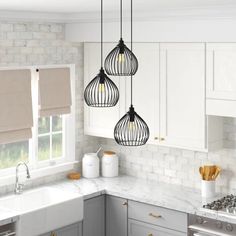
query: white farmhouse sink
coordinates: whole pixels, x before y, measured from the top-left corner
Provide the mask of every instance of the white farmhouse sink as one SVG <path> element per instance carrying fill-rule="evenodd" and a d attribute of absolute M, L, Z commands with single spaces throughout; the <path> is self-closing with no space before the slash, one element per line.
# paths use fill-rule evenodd
<path fill-rule="evenodd" d="M 0 208 L 6 208 L 18 212 L 20 216 L 19 222 L 17 226 L 17 235 L 22 236 L 34 236 L 46 233 L 59 228 L 78 222 L 82 221 L 83 217 L 83 198 L 79 195 L 68 193 L 59 189 L 48 187 L 44 187 L 29 191 L 25 191 L 22 195 L 13 195 L 4 198 L 0 198 Z"/>

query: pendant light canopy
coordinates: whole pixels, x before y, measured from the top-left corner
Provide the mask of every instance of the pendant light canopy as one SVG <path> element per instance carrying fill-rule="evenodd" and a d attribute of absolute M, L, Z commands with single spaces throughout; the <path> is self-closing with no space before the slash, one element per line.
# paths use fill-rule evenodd
<path fill-rule="evenodd" d="M 144 120 L 135 112 L 133 105 L 133 77 L 131 74 L 131 105 L 128 112 L 119 120 L 114 129 L 114 137 L 117 143 L 124 146 L 140 146 L 146 144 L 149 138 L 150 133 L 149 130 L 148 126 Z M 132 53 L 133 39 L 133 4 L 132 0 L 131 1 L 131 51 Z M 131 60 L 132 62 L 132 58 L 131 56 Z"/>
<path fill-rule="evenodd" d="M 108 75 L 119 76 L 129 76 L 133 75 L 137 72 L 138 68 L 138 61 L 136 57 L 133 53 L 125 44 L 122 37 L 123 31 L 123 17 L 122 12 L 123 14 L 122 4 L 122 0 L 120 0 L 120 32 L 121 36 L 118 44 L 108 55 L 105 60 L 105 69 Z"/>
<path fill-rule="evenodd" d="M 103 67 L 103 0 L 101 0 L 101 67 L 99 72 L 97 76 L 89 83 L 85 89 L 84 94 L 84 98 L 87 105 L 93 107 L 112 107 L 116 105 L 119 99 L 119 91 L 117 87 L 113 81 L 106 75 L 104 70 Z"/>

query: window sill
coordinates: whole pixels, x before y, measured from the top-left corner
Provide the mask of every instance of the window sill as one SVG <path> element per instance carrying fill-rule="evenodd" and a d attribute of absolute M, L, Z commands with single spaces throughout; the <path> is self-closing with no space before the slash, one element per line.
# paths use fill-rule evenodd
<path fill-rule="evenodd" d="M 50 166 L 42 168 L 36 169 L 30 171 L 31 178 L 30 179 L 31 181 L 36 179 L 61 173 L 68 171 L 73 170 L 75 166 L 76 165 L 80 162 L 78 161 L 73 161 L 71 162 L 70 162 L 58 164 L 54 166 Z M 15 178 L 16 178 L 15 174 L 11 174 L 11 175 L 4 176 L 0 178 L 0 187 L 10 185 L 15 183 Z M 25 178 L 26 174 L 24 171 L 21 171 L 19 175 L 20 177 L 18 178 L 22 178 L 22 182 Z"/>

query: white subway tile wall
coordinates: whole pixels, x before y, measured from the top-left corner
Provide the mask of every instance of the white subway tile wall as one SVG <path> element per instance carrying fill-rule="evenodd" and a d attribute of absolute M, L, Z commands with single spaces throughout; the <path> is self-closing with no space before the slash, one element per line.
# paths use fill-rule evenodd
<path fill-rule="evenodd" d="M 140 178 L 159 181 L 171 184 L 174 184 L 201 189 L 201 183 L 199 171 L 199 165 L 215 164 L 221 166 L 223 170 L 221 175 L 217 180 L 217 191 L 224 193 L 236 193 L 236 119 L 232 118 L 224 118 L 224 148 L 213 152 L 206 153 L 187 150 L 150 145 L 146 145 L 142 147 L 122 147 L 117 145 L 113 140 L 107 139 L 100 139 L 100 145 L 105 149 L 113 150 L 117 152 L 120 158 L 120 172 L 129 175 Z"/>

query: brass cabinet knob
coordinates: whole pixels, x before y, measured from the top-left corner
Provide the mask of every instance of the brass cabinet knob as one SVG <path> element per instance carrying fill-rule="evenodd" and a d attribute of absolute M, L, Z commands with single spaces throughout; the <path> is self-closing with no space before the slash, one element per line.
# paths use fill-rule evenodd
<path fill-rule="evenodd" d="M 159 138 L 158 137 L 154 137 L 154 140 L 158 140 Z"/>
<path fill-rule="evenodd" d="M 157 215 L 152 213 L 149 213 L 149 216 L 155 218 L 161 218 L 161 215 Z"/>
<path fill-rule="evenodd" d="M 126 202 L 125 202 L 121 205 L 126 206 L 129 204 Z"/>
<path fill-rule="evenodd" d="M 147 235 L 149 236 L 153 236 L 153 234 L 151 233 L 149 234 Z"/>
<path fill-rule="evenodd" d="M 53 233 L 52 231 L 51 236 L 57 236 L 57 235 L 54 231 Z"/>
<path fill-rule="evenodd" d="M 164 138 L 160 138 L 161 141 L 164 141 L 166 139 Z"/>

